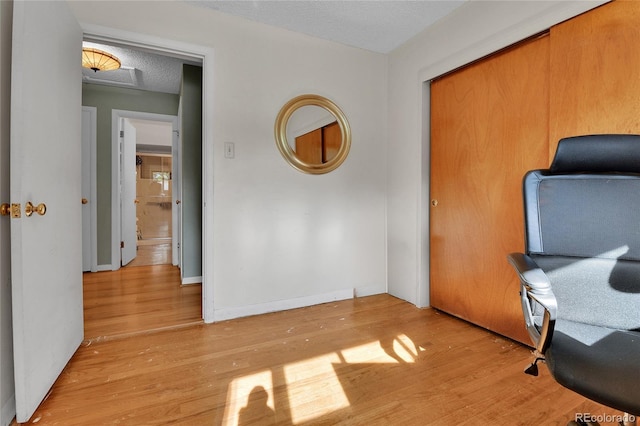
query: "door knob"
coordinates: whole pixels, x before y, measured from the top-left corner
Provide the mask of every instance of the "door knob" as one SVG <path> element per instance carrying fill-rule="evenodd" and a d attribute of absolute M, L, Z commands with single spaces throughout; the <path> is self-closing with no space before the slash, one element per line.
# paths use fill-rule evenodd
<path fill-rule="evenodd" d="M 180 204 L 181 202 L 181 200 L 176 200 L 176 204 Z"/>
<path fill-rule="evenodd" d="M 81 202 L 83 205 L 88 203 L 88 199 L 87 198 L 83 198 L 82 197 Z"/>
<path fill-rule="evenodd" d="M 436 199 L 432 199 L 431 201 L 431 205 L 434 207 L 436 207 L 438 204 L 438 200 Z"/>
<path fill-rule="evenodd" d="M 39 214 L 40 216 L 45 215 L 46 211 L 46 206 L 44 203 L 40 203 L 36 206 L 35 206 L 29 201 L 28 201 L 25 206 L 25 215 L 28 217 L 32 216 L 34 212 Z"/>
<path fill-rule="evenodd" d="M 8 203 L 2 203 L 0 206 L 0 215 L 5 216 L 9 215 L 11 210 L 10 204 Z"/>
<path fill-rule="evenodd" d="M 134 204 L 139 204 L 139 200 L 137 199 L 135 199 L 134 202 Z"/>

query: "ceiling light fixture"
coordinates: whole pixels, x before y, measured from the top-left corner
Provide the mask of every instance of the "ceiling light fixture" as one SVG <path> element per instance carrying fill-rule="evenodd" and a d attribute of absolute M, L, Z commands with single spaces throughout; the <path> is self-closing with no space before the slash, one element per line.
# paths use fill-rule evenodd
<path fill-rule="evenodd" d="M 94 70 L 94 72 L 103 71 L 116 70 L 120 68 L 121 64 L 120 60 L 112 54 L 93 48 L 83 48 L 82 61 L 82 66 Z"/>

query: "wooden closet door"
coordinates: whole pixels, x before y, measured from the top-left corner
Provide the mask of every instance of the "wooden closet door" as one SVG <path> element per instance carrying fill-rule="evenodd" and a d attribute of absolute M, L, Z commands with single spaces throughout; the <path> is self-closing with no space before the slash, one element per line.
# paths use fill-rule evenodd
<path fill-rule="evenodd" d="M 640 39 L 640 1 L 613 1 L 554 27 L 550 31 L 551 47 L 550 136 L 550 153 L 554 153 L 559 139 L 569 136 L 605 133 L 640 133 L 640 50 L 638 46 Z"/>
<path fill-rule="evenodd" d="M 295 139 L 295 151 L 298 158 L 310 164 L 322 164 L 322 129 L 320 128 L 300 136 Z"/>
<path fill-rule="evenodd" d="M 507 254 L 524 249 L 524 231 L 521 181 L 525 172 L 531 169 L 548 167 L 548 114 L 549 38 L 545 36 L 524 43 L 434 81 L 431 86 L 431 191 L 430 230 L 430 285 L 432 306 L 519 341 L 531 344 L 525 328 L 519 300 L 519 281 L 506 259 Z"/>
<path fill-rule="evenodd" d="M 322 134 L 323 142 L 322 146 L 323 152 L 323 162 L 327 162 L 334 158 L 338 153 L 342 145 L 342 135 L 340 125 L 336 122 L 334 122 L 322 128 Z"/>

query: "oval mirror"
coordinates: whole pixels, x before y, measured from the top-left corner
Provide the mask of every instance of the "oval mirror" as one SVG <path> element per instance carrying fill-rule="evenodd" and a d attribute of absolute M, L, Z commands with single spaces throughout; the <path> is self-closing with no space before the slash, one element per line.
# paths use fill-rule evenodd
<path fill-rule="evenodd" d="M 296 169 L 306 173 L 317 174 L 328 173 L 342 164 L 346 158 L 350 149 L 351 139 L 350 127 L 345 116 L 338 106 L 328 99 L 317 95 L 306 94 L 292 99 L 283 106 L 277 117 L 275 125 L 275 133 L 276 145 L 287 162 Z"/>

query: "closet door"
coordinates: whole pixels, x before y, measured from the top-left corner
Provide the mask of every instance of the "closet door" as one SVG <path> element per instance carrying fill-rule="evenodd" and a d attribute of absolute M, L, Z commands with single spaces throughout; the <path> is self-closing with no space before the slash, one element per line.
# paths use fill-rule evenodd
<path fill-rule="evenodd" d="M 323 147 L 322 145 L 323 153 L 323 162 L 327 162 L 334 158 L 338 153 L 342 145 L 342 136 L 341 129 L 338 123 L 334 122 L 322 128 L 323 142 Z"/>
<path fill-rule="evenodd" d="M 548 133 L 549 37 L 543 36 L 492 56 L 434 81 L 431 87 L 431 181 L 430 240 L 430 285 L 432 306 L 519 341 L 530 343 L 525 328 L 519 300 L 519 281 L 506 259 L 507 254 L 524 248 L 524 236 L 521 184 L 524 173 L 533 168 L 548 167 Z"/>
<path fill-rule="evenodd" d="M 550 152 L 554 153 L 558 140 L 568 136 L 603 133 L 640 133 L 640 50 L 637 45 L 640 39 L 640 2 L 630 1 L 614 1 L 553 27 L 550 34 L 551 41 Z"/>
<path fill-rule="evenodd" d="M 322 164 L 322 129 L 317 129 L 315 130 L 300 136 L 295 139 L 295 152 L 299 159 L 310 164 Z"/>

